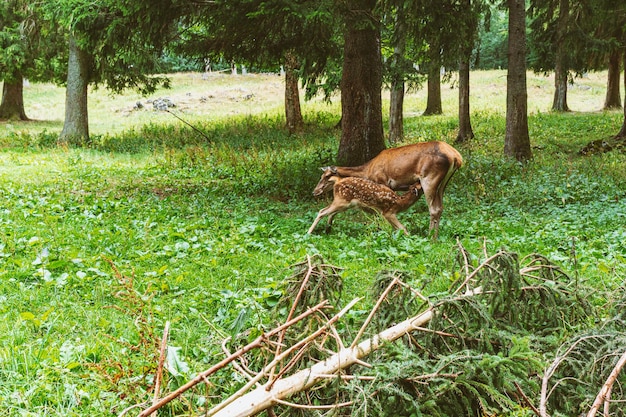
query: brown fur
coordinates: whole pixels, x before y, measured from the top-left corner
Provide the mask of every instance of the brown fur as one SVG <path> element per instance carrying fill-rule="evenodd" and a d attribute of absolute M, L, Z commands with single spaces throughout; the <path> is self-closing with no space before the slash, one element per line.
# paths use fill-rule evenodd
<path fill-rule="evenodd" d="M 457 150 L 445 142 L 435 141 L 413 144 L 384 150 L 371 160 L 363 165 L 355 167 L 329 167 L 323 168 L 324 172 L 314 191 L 314 195 L 319 195 L 331 188 L 333 184 L 329 180 L 332 176 L 365 178 L 380 184 L 384 184 L 394 190 L 404 190 L 413 183 L 420 182 L 429 208 L 430 216 L 430 230 L 434 230 L 434 238 L 437 238 L 440 218 L 443 210 L 443 195 L 450 178 L 463 163 L 462 157 Z"/>
<path fill-rule="evenodd" d="M 340 176 L 335 175 L 328 178 L 328 183 L 333 185 L 334 199 L 330 205 L 319 212 L 308 233 L 311 234 L 322 217 L 329 216 L 328 223 L 330 229 L 334 215 L 352 207 L 369 208 L 377 211 L 395 228 L 401 230 L 408 235 L 406 228 L 398 221 L 396 214 L 405 210 L 415 203 L 422 193 L 422 189 L 419 182 L 410 186 L 408 192 L 402 195 L 398 195 L 388 187 L 362 178 L 352 177 L 341 178 Z"/>

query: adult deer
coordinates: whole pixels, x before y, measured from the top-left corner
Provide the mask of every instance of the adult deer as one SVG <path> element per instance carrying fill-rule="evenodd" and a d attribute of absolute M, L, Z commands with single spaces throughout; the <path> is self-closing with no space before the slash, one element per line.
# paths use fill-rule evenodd
<path fill-rule="evenodd" d="M 333 166 L 322 168 L 324 172 L 313 193 L 316 197 L 334 186 L 329 180 L 332 176 L 365 178 L 380 184 L 384 184 L 394 190 L 405 190 L 412 184 L 420 182 L 429 208 L 430 218 L 430 225 L 429 230 L 434 232 L 433 238 L 437 239 L 440 219 L 443 209 L 443 195 L 450 178 L 463 163 L 462 157 L 458 151 L 447 143 L 439 141 L 432 141 L 413 144 L 384 150 L 365 164 L 354 167 L 341 167 Z"/>
<path fill-rule="evenodd" d="M 407 209 L 414 204 L 422 193 L 422 188 L 419 182 L 410 186 L 408 191 L 402 195 L 398 195 L 388 187 L 363 178 L 351 177 L 342 178 L 336 175 L 327 178 L 329 182 L 333 183 L 334 198 L 332 203 L 327 207 L 319 211 L 317 216 L 307 233 L 311 234 L 323 216 L 329 216 L 327 228 L 330 228 L 335 215 L 352 207 L 371 208 L 378 212 L 395 228 L 401 230 L 408 236 L 407 228 L 398 221 L 396 214 Z"/>

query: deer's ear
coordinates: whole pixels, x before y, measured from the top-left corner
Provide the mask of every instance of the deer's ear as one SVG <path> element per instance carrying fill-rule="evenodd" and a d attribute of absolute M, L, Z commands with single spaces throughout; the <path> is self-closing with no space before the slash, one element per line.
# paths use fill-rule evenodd
<path fill-rule="evenodd" d="M 329 167 L 328 167 L 331 171 L 333 174 L 337 174 L 337 167 L 335 166 L 331 166 Z"/>
<path fill-rule="evenodd" d="M 331 168 L 327 166 L 328 167 L 320 167 L 320 170 L 324 171 L 324 172 L 329 169 Z"/>

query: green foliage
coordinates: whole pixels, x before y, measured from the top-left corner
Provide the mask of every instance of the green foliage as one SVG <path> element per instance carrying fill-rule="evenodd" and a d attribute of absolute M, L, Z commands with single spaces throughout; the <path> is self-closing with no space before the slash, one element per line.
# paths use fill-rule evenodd
<path fill-rule="evenodd" d="M 172 36 L 173 25 L 182 11 L 182 6 L 168 0 L 147 3 L 140 2 L 109 0 L 96 3 L 82 0 L 64 0 L 51 3 L 47 3 L 42 6 L 49 19 L 67 28 L 77 42 L 80 49 L 88 53 L 90 66 L 88 72 L 82 75 L 90 82 L 97 86 L 103 84 L 111 90 L 118 93 L 127 88 L 135 88 L 143 94 L 151 93 L 159 86 L 168 84 L 167 78 L 153 74 L 162 73 L 159 58 L 165 46 Z"/>
<path fill-rule="evenodd" d="M 285 53 L 293 54 L 298 60 L 298 74 L 311 91 L 315 90 L 318 83 L 322 84 L 329 81 L 324 79 L 328 68 L 335 69 L 341 53 L 340 19 L 333 1 L 311 1 L 291 2 L 282 0 L 262 1 L 255 0 L 235 1 L 230 0 L 214 2 L 194 9 L 194 13 L 190 13 L 180 29 L 181 37 L 178 48 L 183 54 L 204 59 L 209 54 L 213 61 L 244 62 L 257 68 L 275 71 L 284 63 Z"/>
<path fill-rule="evenodd" d="M 204 64 L 200 60 L 180 55 L 168 50 L 166 50 L 160 59 L 160 67 L 165 73 L 186 72 L 200 71 L 204 69 Z M 220 69 L 224 68 L 217 68 L 213 67 L 213 70 Z"/>
<path fill-rule="evenodd" d="M 348 391 L 359 399 L 352 411 L 352 415 L 403 415 L 470 416 L 486 414 L 509 415 L 523 412 L 524 406 L 517 395 L 521 391 L 533 398 L 539 391 L 540 382 L 533 376 L 544 369 L 542 355 L 556 348 L 557 335 L 566 328 L 586 327 L 592 307 L 580 296 L 588 289 L 572 288 L 563 272 L 542 257 L 532 256 L 527 265 L 520 269 L 516 254 L 501 251 L 473 267 L 466 262 L 476 258 L 461 247 L 460 257 L 466 273 L 450 286 L 450 290 L 433 301 L 434 316 L 427 329 L 419 329 L 403 338 L 404 343 L 390 344 L 367 359 L 374 366 L 364 374 L 376 377 L 371 383 L 355 379 L 348 387 Z M 388 318 L 398 321 L 425 309 L 405 286 L 396 286 L 382 305 L 380 315 L 384 327 L 390 325 Z M 376 293 L 387 287 L 391 276 L 396 279 L 400 276 L 391 274 L 375 282 Z M 466 289 L 475 289 L 472 293 L 460 294 Z"/>
<path fill-rule="evenodd" d="M 300 399 L 290 399 L 298 403 L 306 402 L 315 405 L 350 402 L 350 415 L 433 415 L 437 416 L 495 414 L 523 412 L 523 404 L 516 400 L 518 392 L 537 393 L 540 384 L 532 376 L 542 370 L 541 350 L 555 341 L 552 336 L 534 334 L 530 328 L 535 324 L 530 316 L 502 319 L 502 314 L 490 301 L 502 288 L 502 277 L 517 276 L 507 283 L 518 288 L 501 296 L 522 309 L 533 310 L 538 305 L 527 297 L 518 297 L 528 288 L 519 275 L 526 274 L 530 267 L 519 270 L 516 254 L 501 252 L 485 261 L 473 274 L 462 277 L 469 286 L 479 285 L 476 295 L 444 296 L 434 305 L 435 317 L 430 326 L 431 330 L 419 329 L 404 338 L 404 343 L 388 344 L 368 357 L 371 368 L 354 367 L 350 374 L 356 377 L 346 385 L 342 384 L 340 378 L 332 379 L 310 392 L 299 394 Z M 275 317 L 284 317 L 279 323 L 316 304 L 328 293 L 333 300 L 338 295 L 331 284 L 338 271 L 317 257 L 295 265 L 295 271 L 278 303 Z M 369 330 L 372 335 L 425 308 L 414 302 L 417 295 L 404 284 L 398 284 L 398 278 L 410 278 L 409 274 L 381 273 L 374 284 L 374 296 L 386 295 L 375 316 L 378 324 Z M 569 302 L 550 304 L 553 320 L 581 309 L 575 304 L 577 292 L 561 287 L 548 290 Z M 302 340 L 320 325 L 320 317 L 314 317 L 288 330 L 281 341 L 289 347 Z M 289 364 L 299 370 L 329 355 L 315 344 L 303 353 L 297 354 Z M 547 263 L 531 264 L 530 269 L 535 275 L 558 280 L 557 270 Z M 271 352 L 260 350 L 258 354 L 246 358 L 245 362 L 257 368 L 272 359 Z M 281 409 L 277 413 L 285 415 L 310 415 L 300 410 Z M 468 308 L 448 307 L 465 301 L 474 305 Z M 300 308 L 293 306 L 288 316 L 286 307 L 293 302 Z M 349 329 L 340 328 L 343 336 L 350 334 Z M 489 322 L 504 324 L 490 329 Z M 450 313 L 456 309 L 463 312 L 461 316 Z M 452 283 L 451 289 L 457 288 L 460 283 Z M 464 252 L 465 259 L 472 256 Z"/>
<path fill-rule="evenodd" d="M 527 389 L 534 385 L 525 383 L 530 374 L 540 370 L 540 361 L 529 345 L 528 340 L 518 339 L 502 353 L 496 355 L 474 351 L 459 351 L 440 358 L 431 358 L 404 345 L 388 346 L 385 350 L 386 356 L 379 358 L 374 369 L 377 382 L 367 387 L 365 392 L 359 395 L 363 388 L 355 383 L 347 388 L 362 398 L 353 409 L 353 415 L 376 415 L 431 416 L 473 416 L 485 413 L 501 415 L 505 413 L 511 414 L 523 408 L 511 399 L 516 391 L 515 381 L 520 381 Z"/>
<path fill-rule="evenodd" d="M 60 68 L 60 64 L 66 64 L 67 53 L 62 28 L 48 19 L 39 3 L 11 0 L 0 3 L 0 78 L 12 82 L 21 81 L 22 76 L 34 81 L 49 81 L 63 72 Z"/>
<path fill-rule="evenodd" d="M 447 412 L 437 395 L 462 409 L 508 410 L 508 415 L 528 415 L 526 410 L 503 399 L 504 394 L 516 395 L 510 381 L 520 382 L 523 391 L 536 403 L 537 379 L 520 377 L 544 370 L 557 352 L 557 347 L 592 331 L 587 326 L 606 323 L 597 333 L 615 332 L 611 346 L 619 346 L 623 316 L 622 284 L 626 276 L 626 237 L 623 225 L 626 214 L 626 167 L 624 154 L 612 152 L 585 157 L 577 153 L 587 142 L 612 136 L 624 117 L 617 113 L 531 114 L 529 120 L 535 160 L 523 165 L 501 158 L 504 117 L 496 110 L 481 110 L 472 115 L 477 139 L 460 148 L 465 162 L 446 189 L 439 242 L 428 239 L 428 211 L 423 199 L 402 217 L 412 236 L 395 233 L 378 217 L 356 211 L 335 219 L 342 224 L 327 235 L 306 236 L 306 231 L 324 202 L 313 198 L 311 192 L 320 175 L 319 167 L 333 162 L 340 132 L 332 129 L 339 115 L 325 111 L 306 114 L 308 124 L 302 134 L 287 135 L 282 117 L 265 115 L 195 123 L 207 137 L 176 121 L 126 129 L 121 133 L 97 134 L 81 147 L 59 147 L 53 122 L 40 134 L 27 133 L 41 124 L 7 126 L 0 140 L 0 404 L 8 404 L 7 415 L 42 414 L 55 416 L 120 414 L 122 404 L 148 400 L 153 362 L 124 348 L 141 340 L 135 318 L 110 306 L 136 311 L 116 297 L 120 283 L 107 258 L 133 279 L 134 291 L 152 317 L 152 332 L 159 335 L 166 320 L 171 322 L 172 367 L 183 376 L 168 376 L 168 389 L 182 383 L 186 364 L 190 373 L 199 372 L 225 356 L 220 343 L 230 335 L 236 338 L 231 347 L 257 336 L 282 317 L 274 313 L 297 264 L 308 256 L 323 255 L 324 264 L 340 266 L 341 290 L 336 305 L 358 296 L 366 298 L 337 329 L 350 340 L 391 275 L 401 277 L 433 302 L 441 302 L 464 272 L 458 262 L 458 240 L 467 248 L 469 264 L 476 268 L 482 252 L 501 248 L 518 253 L 522 269 L 533 265 L 526 256 L 538 252 L 568 273 L 532 278 L 494 273 L 515 270 L 516 260 L 507 258 L 493 270 L 497 293 L 489 294 L 474 304 L 450 299 L 449 314 L 481 314 L 490 307 L 499 316 L 478 336 L 506 340 L 500 346 L 472 340 L 446 341 L 457 348 L 438 359 L 417 353 L 406 344 L 395 344 L 370 373 L 380 378 L 380 395 L 354 384 L 350 397 L 363 407 L 353 412 L 375 414 L 372 407 L 424 415 Z M 179 414 L 211 404 L 239 389 L 245 380 L 231 368 L 224 368 L 211 381 L 214 386 L 194 392 L 164 413 Z M 430 118 L 407 116 L 406 135 L 409 142 L 434 139 L 455 140 L 455 115 Z M 591 385 L 604 378 L 612 363 L 607 360 L 591 382 L 561 385 L 548 406 L 555 412 L 568 413 L 592 395 Z M 416 297 L 402 292 L 397 311 L 385 310 L 377 329 L 402 319 L 423 305 Z M 566 304 L 559 291 L 577 291 L 588 289 L 583 299 L 571 304 L 562 326 L 539 305 Z M 575 364 L 560 367 L 553 381 L 570 375 L 566 370 L 592 375 L 582 355 Z M 458 383 L 450 377 L 422 380 L 432 366 L 444 367 L 446 374 L 464 373 Z M 123 364 L 120 374 L 128 376 L 118 390 L 107 378 L 114 363 Z M 515 318 L 527 318 L 532 325 L 514 338 L 509 331 Z M 329 389 L 314 393 L 323 404 L 340 397 L 328 394 L 340 384 L 333 380 Z M 503 288 L 515 284 L 511 293 L 520 296 L 509 312 Z M 611 351 L 607 342 L 596 339 L 600 354 Z M 590 306 L 594 312 L 587 321 L 580 317 Z M 405 359 L 407 366 L 392 363 L 393 358 Z M 430 345 L 445 343 L 431 336 Z M 290 304 L 279 304 L 282 315 Z M 479 320 L 469 321 L 478 332 Z M 371 396 L 379 402 L 360 401 Z M 503 389 L 493 394 L 492 385 Z"/>
<path fill-rule="evenodd" d="M 507 68 L 508 17 L 505 11 L 496 6 L 492 6 L 491 10 L 486 14 L 483 22 L 479 27 L 479 39 L 478 44 L 473 54 L 473 68 L 480 69 L 494 69 Z"/>
<path fill-rule="evenodd" d="M 623 353 L 626 342 L 626 335 L 624 324 L 624 308 L 626 299 L 623 287 L 616 295 L 616 299 L 610 300 L 607 319 L 599 326 L 588 332 L 580 332 L 567 339 L 554 354 L 554 362 L 557 366 L 548 386 L 551 391 L 548 400 L 548 410 L 556 415 L 572 415 L 578 413 L 585 413 L 592 403 L 599 391 L 598 387 L 603 386 L 619 358 Z M 614 386 L 612 398 L 613 401 L 624 396 L 623 385 L 626 381 L 623 369 Z M 611 407 L 611 413 L 617 416 L 625 416 L 626 412 L 622 407 Z"/>

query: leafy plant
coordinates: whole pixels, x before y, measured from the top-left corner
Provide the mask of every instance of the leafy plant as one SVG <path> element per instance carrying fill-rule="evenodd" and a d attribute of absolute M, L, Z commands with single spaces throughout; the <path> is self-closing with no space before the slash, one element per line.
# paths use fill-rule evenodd
<path fill-rule="evenodd" d="M 8 404 L 8 416 L 37 413 L 54 416 L 111 414 L 136 398 L 148 399 L 153 362 L 131 351 L 128 378 L 120 388 L 107 381 L 105 374 L 116 375 L 115 364 L 125 364 L 129 346 L 137 346 L 141 338 L 128 313 L 136 308 L 115 297 L 121 283 L 105 259 L 109 259 L 122 271 L 130 271 L 137 300 L 152 316 L 152 353 L 165 320 L 172 323 L 170 346 L 192 374 L 223 354 L 221 342 L 230 335 L 240 335 L 235 345 L 265 331 L 275 312 L 288 313 L 289 302 L 274 310 L 295 270 L 290 267 L 308 256 L 322 256 L 326 265 L 336 265 L 341 288 L 337 303 L 357 297 L 375 298 L 373 287 L 383 288 L 388 277 L 399 276 L 432 302 L 437 302 L 464 273 L 458 262 L 458 241 L 467 249 L 469 265 L 477 266 L 489 247 L 518 253 L 522 268 L 528 266 L 525 256 L 540 252 L 568 274 L 542 277 L 505 276 L 498 289 L 515 282 L 523 288 L 512 291 L 534 306 L 565 302 L 554 294 L 589 289 L 559 327 L 545 309 L 506 308 L 507 298 L 485 298 L 482 305 L 462 306 L 474 312 L 496 302 L 501 321 L 490 324 L 484 335 L 506 331 L 513 319 L 531 314 L 532 328 L 503 349 L 491 346 L 486 361 L 510 366 L 508 346 L 526 344 L 547 367 L 560 345 L 589 332 L 585 326 L 606 323 L 615 316 L 626 271 L 625 233 L 626 167 L 623 154 L 610 152 L 585 158 L 577 153 L 587 142 L 612 136 L 624 116 L 618 112 L 555 114 L 544 111 L 548 81 L 529 75 L 533 161 L 521 166 L 501 158 L 504 130 L 503 101 L 498 89 L 506 78 L 501 70 L 472 72 L 476 95 L 472 122 L 477 138 L 459 148 L 466 162 L 447 187 L 439 242 L 427 238 L 428 212 L 423 199 L 400 217 L 412 236 L 395 235 L 386 224 L 363 212 L 336 218 L 342 225 L 329 235 L 306 236 L 306 231 L 324 202 L 312 198 L 311 191 L 319 177 L 319 167 L 333 163 L 340 132 L 332 128 L 339 119 L 339 104 L 304 103 L 307 125 L 301 134 L 288 136 L 278 115 L 281 95 L 269 104 L 231 100 L 219 103 L 236 79 L 237 88 L 251 90 L 259 97 L 258 84 L 268 89 L 277 81 L 274 75 L 231 78 L 217 74 L 204 81 L 199 74 L 174 74 L 171 94 L 194 99 L 207 95 L 206 105 L 178 113 L 206 133 L 209 140 L 169 115 L 145 109 L 128 111 L 142 97 L 91 92 L 93 139 L 86 147 L 58 147 L 56 136 L 61 127 L 64 90 L 34 83 L 25 89 L 25 101 L 45 107 L 45 113 L 30 108 L 29 117 L 48 120 L 6 124 L 0 135 L 0 404 Z M 410 112 L 423 107 L 424 91 L 407 94 L 406 142 L 430 139 L 455 140 L 455 112 L 427 119 Z M 216 374 L 213 387 L 204 387 L 186 398 L 185 410 L 212 404 L 236 391 L 244 381 L 229 367 Z M 592 89 L 572 88 L 570 105 L 578 110 L 594 109 L 606 74 L 593 74 L 574 82 Z M 382 326 L 402 319 L 423 301 L 406 292 L 396 302 L 398 310 L 384 310 Z M 366 306 L 349 312 L 337 328 L 348 333 L 367 317 Z M 393 382 L 390 368 L 385 400 L 415 392 Z M 458 90 L 443 88 L 444 109 L 456 106 Z M 470 377 L 478 382 L 495 378 L 492 371 Z M 459 352 L 481 345 L 478 341 L 466 340 Z M 372 392 L 354 387 L 357 400 Z M 337 391 L 320 392 L 326 403 Z M 593 313 L 587 321 L 579 318 L 591 306 Z M 184 376 L 169 379 L 170 386 L 178 385 Z M 521 386 L 530 398 L 535 388 Z M 418 402 L 432 410 L 435 402 Z M 407 356 L 407 362 L 428 359 Z M 460 366 L 461 355 L 449 367 Z M 108 308 L 115 304 L 126 311 Z"/>

